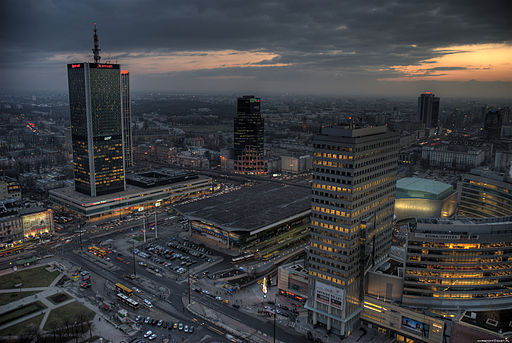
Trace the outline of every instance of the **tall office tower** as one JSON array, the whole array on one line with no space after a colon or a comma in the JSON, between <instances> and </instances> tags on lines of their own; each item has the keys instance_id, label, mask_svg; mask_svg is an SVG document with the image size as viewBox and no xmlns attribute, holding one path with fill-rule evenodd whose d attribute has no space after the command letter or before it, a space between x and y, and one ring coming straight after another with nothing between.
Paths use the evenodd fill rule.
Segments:
<instances>
[{"instance_id":1,"label":"tall office tower","mask_svg":"<svg viewBox=\"0 0 512 343\"><path fill-rule=\"evenodd\" d=\"M399 143L399 135L388 131L386 125L368 128L334 127L322 129L321 134L316 136L313 142L314 152L312 190L311 239L307 254L307 263L309 271L309 297L306 305L311 323L325 326L328 330L342 335L349 335L359 323L359 314L363 308L364 284L365 273L376 263L388 253L391 244Z\"/></svg>"},{"instance_id":2,"label":"tall office tower","mask_svg":"<svg viewBox=\"0 0 512 343\"><path fill-rule=\"evenodd\" d=\"M425 128L437 128L439 119L439 105L440 99L430 92L426 92L420 95L418 99L418 113L420 122L423 124Z\"/></svg>"},{"instance_id":3,"label":"tall office tower","mask_svg":"<svg viewBox=\"0 0 512 343\"><path fill-rule=\"evenodd\" d=\"M95 27L94 34L94 63L76 63L67 65L72 136L75 190L91 196L97 196L125 190L125 175L123 155L123 124L121 118L122 109L121 94L120 65L116 64L104 64L100 62L98 38Z\"/></svg>"},{"instance_id":4,"label":"tall office tower","mask_svg":"<svg viewBox=\"0 0 512 343\"><path fill-rule=\"evenodd\" d=\"M240 173L257 174L261 174L265 173L264 149L264 121L260 111L261 100L252 96L244 96L237 99L237 114L234 120L234 157L235 171Z\"/></svg>"},{"instance_id":5,"label":"tall office tower","mask_svg":"<svg viewBox=\"0 0 512 343\"><path fill-rule=\"evenodd\" d=\"M131 116L130 87L129 82L129 72L125 70L121 70L121 92L122 104L123 138L125 168L129 168L133 166L133 152L132 139Z\"/></svg>"}]
</instances>

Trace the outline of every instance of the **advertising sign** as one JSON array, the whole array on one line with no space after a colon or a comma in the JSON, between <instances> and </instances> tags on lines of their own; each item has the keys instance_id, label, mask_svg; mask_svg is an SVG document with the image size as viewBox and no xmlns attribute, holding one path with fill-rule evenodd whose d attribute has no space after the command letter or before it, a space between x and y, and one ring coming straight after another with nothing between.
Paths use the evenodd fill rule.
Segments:
<instances>
[{"instance_id":1,"label":"advertising sign","mask_svg":"<svg viewBox=\"0 0 512 343\"><path fill-rule=\"evenodd\" d=\"M317 281L315 289L315 299L319 302L341 310L343 309L344 301L344 290L340 288L334 287Z\"/></svg>"}]
</instances>

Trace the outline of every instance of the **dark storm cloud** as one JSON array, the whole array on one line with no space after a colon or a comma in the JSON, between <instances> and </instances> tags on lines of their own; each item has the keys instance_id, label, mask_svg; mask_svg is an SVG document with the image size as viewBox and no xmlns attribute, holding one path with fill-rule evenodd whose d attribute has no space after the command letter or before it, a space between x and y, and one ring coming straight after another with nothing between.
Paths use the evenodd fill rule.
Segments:
<instances>
[{"instance_id":1,"label":"dark storm cloud","mask_svg":"<svg viewBox=\"0 0 512 343\"><path fill-rule=\"evenodd\" d=\"M171 1L122 1L94 0L77 2L66 0L3 0L1 4L0 41L2 52L0 59L0 73L8 75L15 75L15 70L28 65L32 67L60 68L62 63L48 61L53 55L92 53L92 23L97 21L103 57L116 53L119 60L131 53L157 53L166 54L183 51L197 51L199 56L204 55L204 51L232 49L242 51L252 50L279 54L277 58L263 61L258 64L292 64L279 70L284 73L332 73L337 77L361 77L367 81L399 74L386 69L390 66L408 65L451 52L433 50L445 46L484 43L499 43L512 39L511 21L503 13L511 13L510 1L423 1L410 0L392 1L326 1L292 0L242 2L233 0ZM261 76L262 70L250 69L239 73ZM218 76L229 71L215 70ZM429 70L455 70L433 68Z\"/></svg>"}]
</instances>

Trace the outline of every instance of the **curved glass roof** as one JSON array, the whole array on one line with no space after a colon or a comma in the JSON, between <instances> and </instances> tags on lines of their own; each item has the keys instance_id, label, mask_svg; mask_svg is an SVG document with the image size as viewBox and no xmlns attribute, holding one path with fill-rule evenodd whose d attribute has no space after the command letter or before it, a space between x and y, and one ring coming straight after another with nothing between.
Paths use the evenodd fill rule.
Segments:
<instances>
[{"instance_id":1,"label":"curved glass roof","mask_svg":"<svg viewBox=\"0 0 512 343\"><path fill-rule=\"evenodd\" d=\"M419 198L437 200L443 200L454 192L453 187L449 184L428 179L411 177L408 177L397 180L396 193L396 198Z\"/></svg>"}]
</instances>

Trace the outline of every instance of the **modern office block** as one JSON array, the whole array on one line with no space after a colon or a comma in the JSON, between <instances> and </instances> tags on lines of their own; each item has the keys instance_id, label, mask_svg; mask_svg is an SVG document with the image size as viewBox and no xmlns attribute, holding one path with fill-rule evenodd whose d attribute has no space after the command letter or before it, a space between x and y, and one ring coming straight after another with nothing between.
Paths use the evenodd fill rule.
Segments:
<instances>
[{"instance_id":1,"label":"modern office block","mask_svg":"<svg viewBox=\"0 0 512 343\"><path fill-rule=\"evenodd\" d=\"M309 320L341 335L350 335L358 325L360 313L363 307L364 287L364 276L370 267L388 254L391 244L399 142L399 135L390 131L384 126L364 128L336 127L322 129L321 134L316 136L313 143L314 149L312 192L311 238L308 250L307 263L309 271L309 295L306 307L309 313Z\"/></svg>"}]
</instances>

